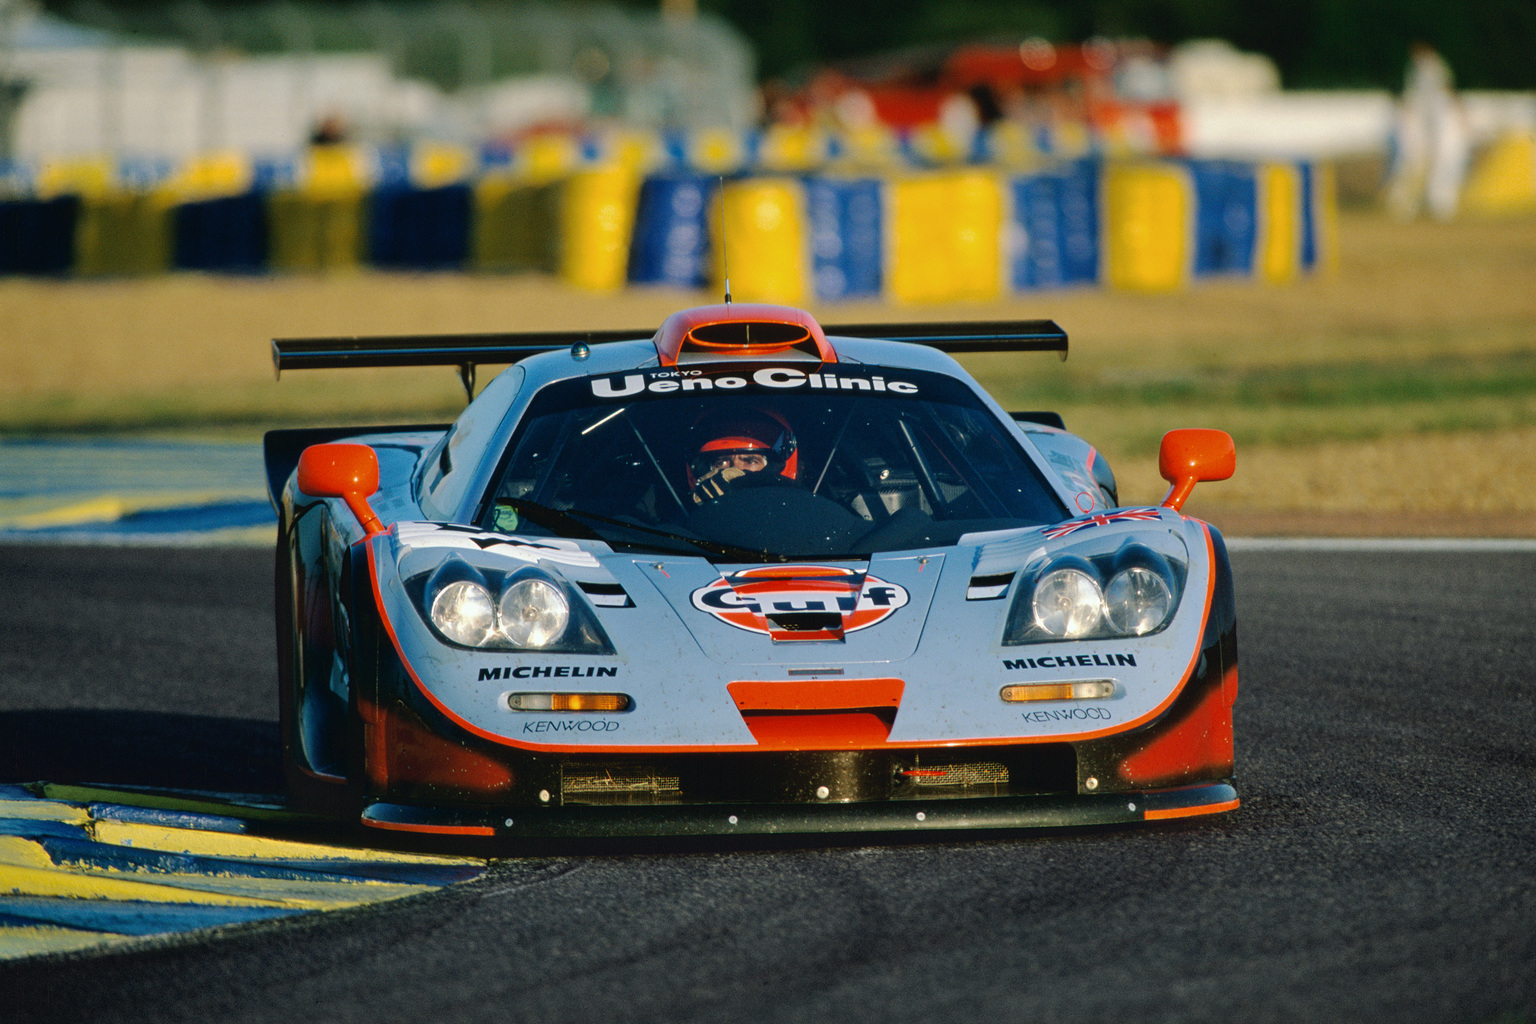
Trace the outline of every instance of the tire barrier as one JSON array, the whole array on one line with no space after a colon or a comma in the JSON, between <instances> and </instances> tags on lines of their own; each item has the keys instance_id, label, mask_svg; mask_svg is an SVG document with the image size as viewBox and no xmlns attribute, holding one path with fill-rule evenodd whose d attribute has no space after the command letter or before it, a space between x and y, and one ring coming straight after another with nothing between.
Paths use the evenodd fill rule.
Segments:
<instances>
[{"instance_id":1,"label":"tire barrier","mask_svg":"<svg viewBox=\"0 0 1536 1024\"><path fill-rule=\"evenodd\" d=\"M332 272L353 269L364 263L368 248L366 195L377 177L377 161L361 148L341 145L313 146L290 166L257 166L257 180L270 179L273 187L266 194L270 268L290 272Z\"/></svg>"},{"instance_id":2,"label":"tire barrier","mask_svg":"<svg viewBox=\"0 0 1536 1024\"><path fill-rule=\"evenodd\" d=\"M768 172L785 173L810 173L826 165L829 155L829 139L826 133L814 128L774 125L752 138L749 144L752 164Z\"/></svg>"},{"instance_id":3,"label":"tire barrier","mask_svg":"<svg viewBox=\"0 0 1536 1024\"><path fill-rule=\"evenodd\" d=\"M1248 278L1279 284L1331 267L1336 253L1332 168L1312 163L1085 157L1024 170L970 163L929 170L857 169L878 147L856 154L848 140L804 132L765 133L746 149L707 133L659 140L648 157L644 139L586 150L555 144L499 154L490 173L491 155L449 147L371 150L321 145L298 160L261 163L211 158L159 181L144 175L136 191L100 179L96 165L59 165L48 182L65 195L0 201L0 274L140 275L180 269L220 272L331 272L366 265L394 270L550 273L581 289L604 292L629 284L717 290L724 282L720 238L729 239L729 271L735 297L791 303L878 298L909 304L992 300L1006 293L1089 285L1165 293L1206 278ZM694 165L784 167L780 174L708 174L676 168L642 173L670 145Z\"/></svg>"},{"instance_id":4,"label":"tire barrier","mask_svg":"<svg viewBox=\"0 0 1536 1024\"><path fill-rule=\"evenodd\" d=\"M1226 161L1196 161L1189 164L1195 195L1194 254L1193 272L1198 277L1252 274L1258 226L1258 178L1252 165Z\"/></svg>"},{"instance_id":5,"label":"tire barrier","mask_svg":"<svg viewBox=\"0 0 1536 1024\"><path fill-rule=\"evenodd\" d=\"M1267 163L1259 165L1258 174L1260 201L1260 218L1257 244L1256 273L1261 280L1278 284L1292 281L1300 272L1303 237L1302 220L1302 177L1298 165Z\"/></svg>"},{"instance_id":6,"label":"tire barrier","mask_svg":"<svg viewBox=\"0 0 1536 1024\"><path fill-rule=\"evenodd\" d=\"M143 193L115 191L83 196L75 232L75 273L82 276L138 276L162 273L170 269L173 239L172 201L168 194L159 190Z\"/></svg>"},{"instance_id":7,"label":"tire barrier","mask_svg":"<svg viewBox=\"0 0 1536 1024\"><path fill-rule=\"evenodd\" d=\"M723 189L717 215L711 219L711 262L713 291L722 293L728 276L734 299L749 302L776 302L803 306L808 296L807 238L804 191L798 178L754 178L729 183Z\"/></svg>"},{"instance_id":8,"label":"tire barrier","mask_svg":"<svg viewBox=\"0 0 1536 1024\"><path fill-rule=\"evenodd\" d=\"M814 293L820 301L862 298L879 298L883 288L883 205L881 180L874 178L849 178L818 177L806 179L806 209L811 239L811 270Z\"/></svg>"},{"instance_id":9,"label":"tire barrier","mask_svg":"<svg viewBox=\"0 0 1536 1024\"><path fill-rule=\"evenodd\" d=\"M1005 214L1002 178L989 170L966 170L897 177L887 188L889 225L885 274L887 296L901 303L988 301L1001 295Z\"/></svg>"},{"instance_id":10,"label":"tire barrier","mask_svg":"<svg viewBox=\"0 0 1536 1024\"><path fill-rule=\"evenodd\" d=\"M1462 209L1473 216L1494 217L1536 213L1536 131L1528 130L1508 132L1496 140L1472 162L1462 200Z\"/></svg>"},{"instance_id":11,"label":"tire barrier","mask_svg":"<svg viewBox=\"0 0 1536 1024\"><path fill-rule=\"evenodd\" d=\"M0 200L0 275L65 275L74 268L76 260L76 230L81 204L80 196L69 195L48 199Z\"/></svg>"},{"instance_id":12,"label":"tire barrier","mask_svg":"<svg viewBox=\"0 0 1536 1024\"><path fill-rule=\"evenodd\" d=\"M255 191L242 194L186 203L173 209L174 237L173 265L179 269L232 273L260 273L268 264L268 228L266 198Z\"/></svg>"},{"instance_id":13,"label":"tire barrier","mask_svg":"<svg viewBox=\"0 0 1536 1024\"><path fill-rule=\"evenodd\" d=\"M592 291L609 291L621 288L627 280L627 265L639 186L638 174L625 167L576 172L564 183L559 202L560 275L570 284Z\"/></svg>"},{"instance_id":14,"label":"tire barrier","mask_svg":"<svg viewBox=\"0 0 1536 1024\"><path fill-rule=\"evenodd\" d=\"M487 272L536 272L555 273L559 267L560 213L562 190L559 183L531 184L500 176L480 180L474 187L474 218L471 242L471 265L477 270Z\"/></svg>"},{"instance_id":15,"label":"tire barrier","mask_svg":"<svg viewBox=\"0 0 1536 1024\"><path fill-rule=\"evenodd\" d=\"M662 140L662 146L667 159L674 167L692 169L710 175L733 174L740 172L749 164L754 148L755 137L724 129L704 129L695 131L666 133Z\"/></svg>"},{"instance_id":16,"label":"tire barrier","mask_svg":"<svg viewBox=\"0 0 1536 1024\"><path fill-rule=\"evenodd\" d=\"M298 191L277 191L267 196L267 214L270 268L277 271L300 272L336 271L357 268L363 261L366 240L364 204L362 194L335 196Z\"/></svg>"},{"instance_id":17,"label":"tire barrier","mask_svg":"<svg viewBox=\"0 0 1536 1024\"><path fill-rule=\"evenodd\" d=\"M1105 278L1110 286L1124 290L1148 292L1171 292L1185 286L1189 282L1192 261L1195 194L1188 166L1170 162L1136 161L1106 165L1103 190Z\"/></svg>"},{"instance_id":18,"label":"tire barrier","mask_svg":"<svg viewBox=\"0 0 1536 1024\"><path fill-rule=\"evenodd\" d=\"M430 271L463 269L469 254L470 216L473 205L473 193L469 184L455 184L436 188L418 189L407 186L385 186L372 191L368 200L368 251L370 264L382 268Z\"/></svg>"},{"instance_id":19,"label":"tire barrier","mask_svg":"<svg viewBox=\"0 0 1536 1024\"><path fill-rule=\"evenodd\" d=\"M710 251L708 221L718 184L717 178L696 174L663 174L646 178L639 191L627 271L628 281L633 284L662 285L688 289L700 288L708 284Z\"/></svg>"},{"instance_id":20,"label":"tire barrier","mask_svg":"<svg viewBox=\"0 0 1536 1024\"><path fill-rule=\"evenodd\" d=\"M371 153L361 147L342 145L319 145L308 148L297 168L297 185L304 193L317 198L351 198L362 194L380 181L380 163L388 163L379 153Z\"/></svg>"},{"instance_id":21,"label":"tire barrier","mask_svg":"<svg viewBox=\"0 0 1536 1024\"><path fill-rule=\"evenodd\" d=\"M1100 174L1097 162L1082 160L1057 169L1018 176L1012 180L1013 219L1011 226L1014 233L1011 249L1011 285L1020 291L1096 284L1100 276Z\"/></svg>"},{"instance_id":22,"label":"tire barrier","mask_svg":"<svg viewBox=\"0 0 1536 1024\"><path fill-rule=\"evenodd\" d=\"M1305 272L1330 274L1336 269L1337 255L1337 194L1334 166L1324 163L1303 163L1299 165L1302 177L1302 220L1301 267Z\"/></svg>"}]
</instances>

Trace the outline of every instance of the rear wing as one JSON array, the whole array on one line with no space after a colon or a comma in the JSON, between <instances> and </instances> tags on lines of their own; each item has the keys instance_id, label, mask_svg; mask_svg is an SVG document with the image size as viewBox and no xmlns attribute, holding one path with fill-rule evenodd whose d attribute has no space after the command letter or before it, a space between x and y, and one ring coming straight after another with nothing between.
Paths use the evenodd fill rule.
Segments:
<instances>
[{"instance_id":1,"label":"rear wing","mask_svg":"<svg viewBox=\"0 0 1536 1024\"><path fill-rule=\"evenodd\" d=\"M284 369L314 369L417 366L457 366L467 394L472 397L477 364L510 364L540 353L605 342L645 339L655 332L612 330L590 331L334 337L272 339L273 367L278 378Z\"/></svg>"},{"instance_id":2,"label":"rear wing","mask_svg":"<svg viewBox=\"0 0 1536 1024\"><path fill-rule=\"evenodd\" d=\"M272 348L274 368L279 377L284 369L308 369L410 366L457 366L467 393L472 395L476 368L479 364L509 364L539 353L617 341L643 340L654 336L655 330L578 331L273 339ZM1065 331L1052 320L1020 320L821 325L825 335L919 343L948 353L1054 351L1065 361L1069 343Z\"/></svg>"},{"instance_id":3,"label":"rear wing","mask_svg":"<svg viewBox=\"0 0 1536 1024\"><path fill-rule=\"evenodd\" d=\"M884 340L922 344L949 353L988 352L1055 351L1065 361L1068 350L1068 335L1053 319L1009 321L972 321L822 325L825 335Z\"/></svg>"}]
</instances>

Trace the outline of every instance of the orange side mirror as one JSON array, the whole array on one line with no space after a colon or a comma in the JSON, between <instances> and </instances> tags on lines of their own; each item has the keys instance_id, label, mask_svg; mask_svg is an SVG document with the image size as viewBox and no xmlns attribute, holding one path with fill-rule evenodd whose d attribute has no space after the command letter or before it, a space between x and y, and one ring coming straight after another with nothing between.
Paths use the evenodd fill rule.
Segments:
<instances>
[{"instance_id":1,"label":"orange side mirror","mask_svg":"<svg viewBox=\"0 0 1536 1024\"><path fill-rule=\"evenodd\" d=\"M343 498L365 532L371 535L383 532L384 527L366 500L379 489L379 467L376 453L367 445L348 443L330 443L311 446L302 452L297 469L299 490L316 497Z\"/></svg>"},{"instance_id":2,"label":"orange side mirror","mask_svg":"<svg viewBox=\"0 0 1536 1024\"><path fill-rule=\"evenodd\" d=\"M1165 434L1160 445L1159 468L1161 476L1173 485L1160 505L1177 510L1181 509L1197 482L1224 480L1233 476L1236 463L1234 442L1226 431L1211 429L1187 428L1174 430Z\"/></svg>"}]
</instances>

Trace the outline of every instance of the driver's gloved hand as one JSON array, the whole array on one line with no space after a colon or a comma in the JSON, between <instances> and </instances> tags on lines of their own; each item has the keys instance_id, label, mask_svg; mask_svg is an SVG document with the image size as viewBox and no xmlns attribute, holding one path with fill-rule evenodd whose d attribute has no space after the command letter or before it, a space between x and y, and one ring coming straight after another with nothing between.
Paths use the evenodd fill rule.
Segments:
<instances>
[{"instance_id":1,"label":"driver's gloved hand","mask_svg":"<svg viewBox=\"0 0 1536 1024\"><path fill-rule=\"evenodd\" d=\"M724 495L732 482L746 475L746 470L734 467L725 467L711 471L698 480L692 491L692 498L696 504L701 505L709 501L717 499Z\"/></svg>"}]
</instances>

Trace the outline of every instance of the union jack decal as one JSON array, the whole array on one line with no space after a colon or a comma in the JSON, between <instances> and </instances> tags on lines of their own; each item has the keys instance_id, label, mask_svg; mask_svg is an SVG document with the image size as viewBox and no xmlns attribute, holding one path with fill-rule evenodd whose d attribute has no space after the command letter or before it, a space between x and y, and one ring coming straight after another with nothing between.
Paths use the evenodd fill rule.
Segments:
<instances>
[{"instance_id":1,"label":"union jack decal","mask_svg":"<svg viewBox=\"0 0 1536 1024\"><path fill-rule=\"evenodd\" d=\"M1106 526L1117 522L1138 521L1155 521L1161 518L1160 509L1155 507L1143 507L1126 509L1078 518L1059 525L1042 529L1043 535L1049 539L1058 539L1083 529L1098 526Z\"/></svg>"}]
</instances>

